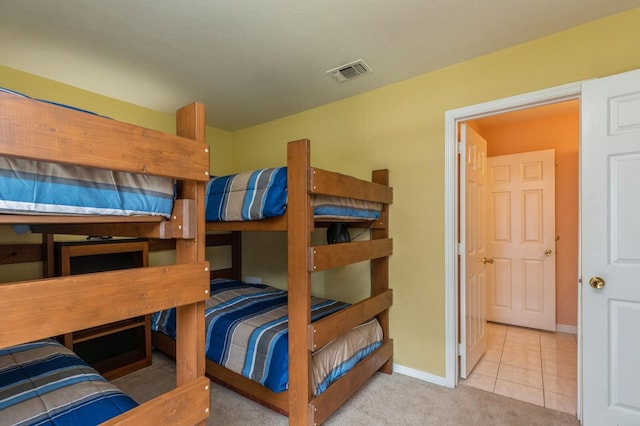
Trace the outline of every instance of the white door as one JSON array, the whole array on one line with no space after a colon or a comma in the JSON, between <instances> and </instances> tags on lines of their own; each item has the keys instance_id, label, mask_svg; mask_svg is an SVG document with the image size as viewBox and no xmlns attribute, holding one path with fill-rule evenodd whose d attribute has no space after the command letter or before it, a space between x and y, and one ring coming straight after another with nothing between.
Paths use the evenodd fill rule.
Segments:
<instances>
[{"instance_id":1,"label":"white door","mask_svg":"<svg viewBox=\"0 0 640 426\"><path fill-rule=\"evenodd\" d=\"M461 321L461 342L464 342L464 350L461 354L460 376L465 379L475 366L486 350L486 276L485 272L486 246L486 179L487 175L486 156L486 141L471 128L462 123L460 131L460 171L461 175L460 181L464 183L464 199L460 199L460 235L463 242L464 252L460 267L463 283L460 296L461 308L465 320Z\"/></svg>"},{"instance_id":2,"label":"white door","mask_svg":"<svg viewBox=\"0 0 640 426\"><path fill-rule=\"evenodd\" d=\"M581 254L582 282L581 295L583 424L587 426L596 425L640 425L640 70L583 83L581 119L582 144L581 157Z\"/></svg>"},{"instance_id":3,"label":"white door","mask_svg":"<svg viewBox=\"0 0 640 426\"><path fill-rule=\"evenodd\" d=\"M556 330L555 243L555 152L551 149L488 158L489 180L489 196L488 251L493 261L488 276L487 319L496 322L552 331Z\"/></svg>"}]
</instances>

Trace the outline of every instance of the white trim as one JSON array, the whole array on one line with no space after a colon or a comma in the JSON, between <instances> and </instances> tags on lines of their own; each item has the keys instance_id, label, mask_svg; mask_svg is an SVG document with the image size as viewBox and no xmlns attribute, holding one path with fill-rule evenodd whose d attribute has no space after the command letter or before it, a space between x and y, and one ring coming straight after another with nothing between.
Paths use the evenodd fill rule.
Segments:
<instances>
[{"instance_id":1,"label":"white trim","mask_svg":"<svg viewBox=\"0 0 640 426\"><path fill-rule=\"evenodd\" d=\"M577 326L561 324L556 324L556 331L559 332L572 334L577 335L578 330Z\"/></svg>"},{"instance_id":2,"label":"white trim","mask_svg":"<svg viewBox=\"0 0 640 426\"><path fill-rule=\"evenodd\" d=\"M393 373L401 374L434 384L442 386L447 386L445 378L440 376L433 375L429 373L396 364L393 364Z\"/></svg>"},{"instance_id":3,"label":"white trim","mask_svg":"<svg viewBox=\"0 0 640 426\"><path fill-rule=\"evenodd\" d=\"M452 110L445 112L445 174L444 178L445 210L444 232L445 274L445 386L454 387L458 384L459 374L456 350L458 343L458 323L460 316L458 309L458 279L457 244L459 240L458 229L458 169L456 145L457 126L459 122L490 115L578 98L581 93L582 81L565 85L493 101ZM578 359L582 355L579 350Z\"/></svg>"}]
</instances>

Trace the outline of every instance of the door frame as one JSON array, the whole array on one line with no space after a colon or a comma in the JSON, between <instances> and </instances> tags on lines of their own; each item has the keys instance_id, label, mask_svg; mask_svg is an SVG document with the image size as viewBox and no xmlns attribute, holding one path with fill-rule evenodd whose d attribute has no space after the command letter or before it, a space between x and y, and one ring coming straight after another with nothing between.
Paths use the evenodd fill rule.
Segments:
<instances>
[{"instance_id":1,"label":"door frame","mask_svg":"<svg viewBox=\"0 0 640 426\"><path fill-rule=\"evenodd\" d=\"M452 388L457 386L460 376L458 358L459 348L464 346L465 342L459 342L459 325L462 314L459 309L460 268L458 258L463 261L459 244L463 236L459 235L459 199L460 189L457 136L459 123L465 121L492 115L580 98L582 90L582 81L569 84L451 110L445 112L445 174L444 178L445 210L444 242L445 264L445 385ZM580 341L581 323L581 292L579 287L578 296L578 355L578 387L577 410L578 418L581 418L581 403L582 399L581 384L581 362L582 354ZM580 240L580 228L577 236Z\"/></svg>"}]
</instances>

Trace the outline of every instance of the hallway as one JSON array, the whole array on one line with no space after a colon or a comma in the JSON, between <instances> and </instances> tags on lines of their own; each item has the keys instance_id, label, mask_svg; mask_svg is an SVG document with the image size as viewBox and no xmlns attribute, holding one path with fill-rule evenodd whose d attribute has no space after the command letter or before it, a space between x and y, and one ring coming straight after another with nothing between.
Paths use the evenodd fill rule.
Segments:
<instances>
[{"instance_id":1,"label":"hallway","mask_svg":"<svg viewBox=\"0 0 640 426\"><path fill-rule=\"evenodd\" d=\"M557 333L487 322L487 350L473 371L465 381L461 380L461 384L481 389L538 405L576 415L577 408L577 344L575 334Z\"/></svg>"}]
</instances>

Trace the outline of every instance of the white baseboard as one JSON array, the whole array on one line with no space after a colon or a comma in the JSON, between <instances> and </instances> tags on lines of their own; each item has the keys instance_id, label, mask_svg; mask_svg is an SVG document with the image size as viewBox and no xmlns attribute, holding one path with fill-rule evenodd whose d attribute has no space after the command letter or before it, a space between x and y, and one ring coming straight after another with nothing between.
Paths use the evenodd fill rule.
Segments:
<instances>
[{"instance_id":1,"label":"white baseboard","mask_svg":"<svg viewBox=\"0 0 640 426\"><path fill-rule=\"evenodd\" d=\"M557 324L556 327L556 331L559 332L572 334L577 335L577 326L567 325L561 324Z\"/></svg>"},{"instance_id":2,"label":"white baseboard","mask_svg":"<svg viewBox=\"0 0 640 426\"><path fill-rule=\"evenodd\" d=\"M406 375L410 377L416 378L420 380L438 385L447 387L446 383L446 379L444 377L438 376L418 370L407 367L393 363L393 372L396 373Z\"/></svg>"}]
</instances>

